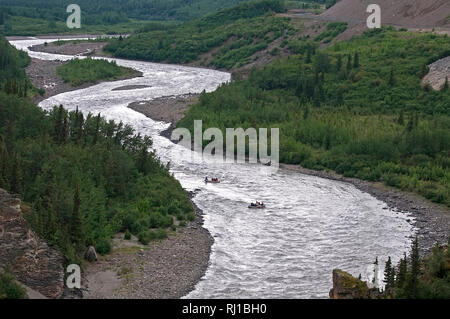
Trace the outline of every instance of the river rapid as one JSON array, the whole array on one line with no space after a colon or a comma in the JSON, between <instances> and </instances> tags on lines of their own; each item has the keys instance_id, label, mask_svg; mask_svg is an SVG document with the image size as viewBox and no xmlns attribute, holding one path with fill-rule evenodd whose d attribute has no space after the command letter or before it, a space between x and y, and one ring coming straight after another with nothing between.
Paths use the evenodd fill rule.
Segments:
<instances>
[{"instance_id":1,"label":"river rapid","mask_svg":"<svg viewBox=\"0 0 450 319\"><path fill-rule=\"evenodd\" d=\"M230 74L213 70L117 59L110 59L116 61L118 65L133 68L143 73L143 77L127 80L103 83L84 89L59 94L39 103L40 107L47 110L62 103L66 109L73 110L77 107L84 113L101 113L105 118L130 124L137 132L153 137L155 151L162 161L171 163L171 170L186 190L196 192L195 202L204 212L205 226L215 239L208 269L204 277L186 298L327 298L332 284L332 270L337 267L370 280L373 275L372 263L378 255L380 262L380 278L387 255L391 256L396 263L409 248L416 229L411 224L414 218L407 213L389 209L386 204L348 184L255 164L228 164L200 161L198 155L160 136L160 132L168 128L169 124L155 121L126 107L129 103L168 96L214 91L219 85L230 80ZM10 41L17 48L27 51L31 57L46 60L67 60L73 57L29 51L27 47L58 39ZM248 210L247 205L254 200L263 200L268 207L264 210ZM223 179L222 184L204 184L204 176L217 176ZM131 85L145 85L150 87L123 91L113 91L113 89Z\"/></svg>"}]
</instances>

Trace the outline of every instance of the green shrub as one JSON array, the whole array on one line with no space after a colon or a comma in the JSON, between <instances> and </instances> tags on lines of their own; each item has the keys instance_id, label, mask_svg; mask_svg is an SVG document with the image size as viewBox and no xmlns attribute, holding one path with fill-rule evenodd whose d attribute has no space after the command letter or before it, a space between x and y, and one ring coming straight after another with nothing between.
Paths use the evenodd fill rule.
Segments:
<instances>
[{"instance_id":1,"label":"green shrub","mask_svg":"<svg viewBox=\"0 0 450 319\"><path fill-rule=\"evenodd\" d=\"M146 230L148 231L143 231L138 234L138 238L139 242L143 244L144 245L148 245L151 239L151 235L150 231Z\"/></svg>"},{"instance_id":2,"label":"green shrub","mask_svg":"<svg viewBox=\"0 0 450 319\"><path fill-rule=\"evenodd\" d=\"M26 290L16 282L15 278L9 273L5 271L0 271L0 300L3 299L22 299L26 297Z\"/></svg>"},{"instance_id":3,"label":"green shrub","mask_svg":"<svg viewBox=\"0 0 450 319\"><path fill-rule=\"evenodd\" d=\"M131 240L131 232L127 229L125 233L124 238L126 240Z\"/></svg>"},{"instance_id":4,"label":"green shrub","mask_svg":"<svg viewBox=\"0 0 450 319\"><path fill-rule=\"evenodd\" d=\"M98 240L95 246L96 252L102 255L105 255L111 252L111 247L110 240L109 240L105 238L100 238L102 239Z\"/></svg>"},{"instance_id":5,"label":"green shrub","mask_svg":"<svg viewBox=\"0 0 450 319\"><path fill-rule=\"evenodd\" d=\"M166 239L168 237L167 232L165 229L157 229L153 231L154 233L155 239Z\"/></svg>"}]
</instances>

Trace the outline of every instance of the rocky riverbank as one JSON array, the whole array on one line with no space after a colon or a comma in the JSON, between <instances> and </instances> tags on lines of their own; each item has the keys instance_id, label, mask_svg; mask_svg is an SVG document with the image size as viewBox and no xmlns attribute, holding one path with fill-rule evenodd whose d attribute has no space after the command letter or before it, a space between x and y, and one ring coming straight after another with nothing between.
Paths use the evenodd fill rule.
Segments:
<instances>
[{"instance_id":1,"label":"rocky riverbank","mask_svg":"<svg viewBox=\"0 0 450 319\"><path fill-rule=\"evenodd\" d=\"M83 287L83 296L87 299L175 299L183 297L191 291L204 275L208 266L213 239L207 230L203 228L203 222L202 211L194 204L197 218L192 222L170 234L168 239L151 243L147 246L141 245L134 236L130 241L123 239L123 234L117 234L113 240L113 252L106 256L100 257L98 261L87 265L85 273L85 283Z\"/></svg>"}]
</instances>

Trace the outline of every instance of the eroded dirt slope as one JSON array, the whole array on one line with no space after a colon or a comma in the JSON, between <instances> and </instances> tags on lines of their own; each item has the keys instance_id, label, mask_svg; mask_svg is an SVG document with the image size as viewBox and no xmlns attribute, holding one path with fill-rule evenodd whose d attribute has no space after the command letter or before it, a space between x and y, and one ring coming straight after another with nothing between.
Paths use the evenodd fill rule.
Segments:
<instances>
[{"instance_id":1,"label":"eroded dirt slope","mask_svg":"<svg viewBox=\"0 0 450 319\"><path fill-rule=\"evenodd\" d=\"M346 21L354 23L358 23L366 21L369 15L366 11L369 4L379 4L381 8L381 13L382 23L386 24L410 27L429 27L450 26L450 0L357 0L342 0L320 16L329 20Z\"/></svg>"}]
</instances>

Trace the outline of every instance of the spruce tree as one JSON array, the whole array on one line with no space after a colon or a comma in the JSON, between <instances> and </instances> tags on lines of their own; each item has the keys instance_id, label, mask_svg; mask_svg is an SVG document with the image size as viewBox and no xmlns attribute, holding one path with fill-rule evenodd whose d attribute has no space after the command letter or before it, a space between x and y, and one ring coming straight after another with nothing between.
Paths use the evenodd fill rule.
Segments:
<instances>
[{"instance_id":1,"label":"spruce tree","mask_svg":"<svg viewBox=\"0 0 450 319\"><path fill-rule=\"evenodd\" d=\"M148 150L146 146L143 146L140 153L137 164L138 169L141 173L146 174L147 172L148 151Z\"/></svg>"},{"instance_id":2,"label":"spruce tree","mask_svg":"<svg viewBox=\"0 0 450 319\"><path fill-rule=\"evenodd\" d=\"M2 137L0 135L0 187L6 189L10 188L9 187L9 177L8 179L9 171L9 156L7 148Z\"/></svg>"},{"instance_id":3,"label":"spruce tree","mask_svg":"<svg viewBox=\"0 0 450 319\"><path fill-rule=\"evenodd\" d=\"M339 71L342 69L342 56L340 55L338 55L337 60L336 66L336 70Z\"/></svg>"},{"instance_id":4,"label":"spruce tree","mask_svg":"<svg viewBox=\"0 0 450 319\"><path fill-rule=\"evenodd\" d=\"M66 114L64 114L63 122L62 127L60 139L60 143L63 144L65 144L67 140L69 127L68 122L68 120Z\"/></svg>"},{"instance_id":5,"label":"spruce tree","mask_svg":"<svg viewBox=\"0 0 450 319\"><path fill-rule=\"evenodd\" d=\"M410 132L414 130L415 126L415 122L414 117L415 116L411 115L408 122L407 126L407 130Z\"/></svg>"},{"instance_id":6,"label":"spruce tree","mask_svg":"<svg viewBox=\"0 0 450 319\"><path fill-rule=\"evenodd\" d=\"M82 228L82 220L80 210L81 201L79 188L78 185L75 188L73 203L73 211L70 230L71 240L74 245L76 251L81 253L84 248L84 236Z\"/></svg>"},{"instance_id":7,"label":"spruce tree","mask_svg":"<svg viewBox=\"0 0 450 319\"><path fill-rule=\"evenodd\" d=\"M388 259L386 263L384 275L385 291L387 292L393 288L395 287L395 267L392 266L392 261L390 257L388 257Z\"/></svg>"},{"instance_id":8,"label":"spruce tree","mask_svg":"<svg viewBox=\"0 0 450 319\"><path fill-rule=\"evenodd\" d=\"M388 82L390 86L391 86L395 85L395 81L394 70L392 67L390 73L389 78L389 82Z\"/></svg>"},{"instance_id":9,"label":"spruce tree","mask_svg":"<svg viewBox=\"0 0 450 319\"><path fill-rule=\"evenodd\" d=\"M404 114L403 110L400 110L399 115L397 122L400 125L404 125Z\"/></svg>"},{"instance_id":10,"label":"spruce tree","mask_svg":"<svg viewBox=\"0 0 450 319\"><path fill-rule=\"evenodd\" d=\"M415 111L413 118L413 125L415 129L419 127L419 114L416 112Z\"/></svg>"},{"instance_id":11,"label":"spruce tree","mask_svg":"<svg viewBox=\"0 0 450 319\"><path fill-rule=\"evenodd\" d=\"M76 139L77 143L80 143L82 141L83 137L83 136L84 118L83 113L79 112L77 117L76 126Z\"/></svg>"},{"instance_id":12,"label":"spruce tree","mask_svg":"<svg viewBox=\"0 0 450 319\"><path fill-rule=\"evenodd\" d=\"M311 57L312 53L311 55L311 51L308 47L307 52L306 58L305 62L309 64L309 62L310 64L312 60Z\"/></svg>"},{"instance_id":13,"label":"spruce tree","mask_svg":"<svg viewBox=\"0 0 450 319\"><path fill-rule=\"evenodd\" d=\"M396 279L396 287L399 288L403 288L405 284L408 270L407 263L407 257L405 252L404 256L405 257L401 259L399 263L398 272Z\"/></svg>"},{"instance_id":14,"label":"spruce tree","mask_svg":"<svg viewBox=\"0 0 450 319\"><path fill-rule=\"evenodd\" d=\"M348 55L347 65L346 69L348 73L352 68L352 60L351 55Z\"/></svg>"},{"instance_id":15,"label":"spruce tree","mask_svg":"<svg viewBox=\"0 0 450 319\"><path fill-rule=\"evenodd\" d=\"M60 105L57 111L54 128L54 140L59 143L62 129L63 121L63 107L64 106Z\"/></svg>"},{"instance_id":16,"label":"spruce tree","mask_svg":"<svg viewBox=\"0 0 450 319\"><path fill-rule=\"evenodd\" d=\"M14 156L11 175L11 180L10 187L12 192L16 194L20 194L21 192L21 176L20 165L19 160L17 152Z\"/></svg>"},{"instance_id":17,"label":"spruce tree","mask_svg":"<svg viewBox=\"0 0 450 319\"><path fill-rule=\"evenodd\" d=\"M411 252L411 270L408 277L407 286L407 296L410 298L416 298L417 296L419 279L420 271L420 255L419 251L418 238L416 237L412 245Z\"/></svg>"},{"instance_id":18,"label":"spruce tree","mask_svg":"<svg viewBox=\"0 0 450 319\"><path fill-rule=\"evenodd\" d=\"M94 146L98 141L99 134L100 128L100 122L101 118L100 113L99 113L96 118L95 123L95 131L93 141Z\"/></svg>"},{"instance_id":19,"label":"spruce tree","mask_svg":"<svg viewBox=\"0 0 450 319\"><path fill-rule=\"evenodd\" d=\"M359 68L360 64L359 63L359 54L356 52L354 56L354 62L353 64L354 68Z\"/></svg>"},{"instance_id":20,"label":"spruce tree","mask_svg":"<svg viewBox=\"0 0 450 319\"><path fill-rule=\"evenodd\" d=\"M384 276L383 282L385 283L385 290L387 290L392 287L390 287L390 281L392 270L392 262L390 257L388 257L388 259L385 265Z\"/></svg>"}]
</instances>

